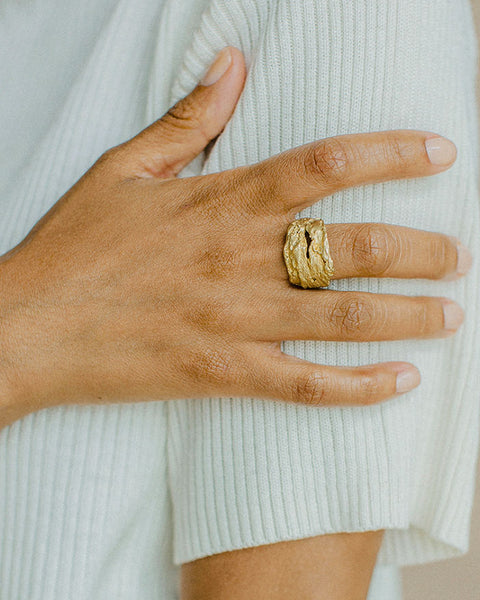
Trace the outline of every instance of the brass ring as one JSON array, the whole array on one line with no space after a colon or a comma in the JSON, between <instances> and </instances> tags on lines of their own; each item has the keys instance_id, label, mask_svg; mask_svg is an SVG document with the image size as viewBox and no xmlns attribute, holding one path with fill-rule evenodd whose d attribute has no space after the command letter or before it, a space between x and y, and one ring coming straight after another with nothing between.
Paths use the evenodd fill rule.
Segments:
<instances>
[{"instance_id":1,"label":"brass ring","mask_svg":"<svg viewBox=\"0 0 480 600\"><path fill-rule=\"evenodd\" d=\"M327 234L323 219L301 218L293 221L289 224L286 234L286 239L283 251L284 260L288 273L290 283L305 288L312 288L327 287L334 272L333 262L330 255Z\"/></svg>"}]
</instances>

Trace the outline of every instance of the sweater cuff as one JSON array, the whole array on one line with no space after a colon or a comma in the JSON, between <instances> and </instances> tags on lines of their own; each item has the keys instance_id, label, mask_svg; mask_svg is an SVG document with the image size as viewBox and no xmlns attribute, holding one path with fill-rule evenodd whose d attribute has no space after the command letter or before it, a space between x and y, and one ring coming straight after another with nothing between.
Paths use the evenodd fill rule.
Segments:
<instances>
[{"instance_id":1,"label":"sweater cuff","mask_svg":"<svg viewBox=\"0 0 480 600\"><path fill-rule=\"evenodd\" d=\"M448 504L447 514L416 514L411 507L412 494L414 415L409 399L401 398L370 407L319 408L248 398L210 398L169 402L169 475L173 504L174 534L174 563L178 565L209 555L236 549L332 533L387 529L378 558L378 563L403 565L437 560L465 553L468 548L468 523L464 523L465 498L473 498L473 490L463 490L462 510L452 510L456 503Z\"/></svg>"}]
</instances>

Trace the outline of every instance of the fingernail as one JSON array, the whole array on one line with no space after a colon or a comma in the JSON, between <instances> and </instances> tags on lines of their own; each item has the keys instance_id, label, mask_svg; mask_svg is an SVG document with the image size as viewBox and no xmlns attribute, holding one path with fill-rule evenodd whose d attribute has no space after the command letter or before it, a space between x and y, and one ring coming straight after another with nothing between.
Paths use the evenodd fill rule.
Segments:
<instances>
[{"instance_id":1,"label":"fingernail","mask_svg":"<svg viewBox=\"0 0 480 600\"><path fill-rule=\"evenodd\" d=\"M421 377L419 371L416 369L410 369L405 370L401 371L397 374L396 383L396 389L397 393L403 393L409 391L413 389L419 385L421 381Z\"/></svg>"},{"instance_id":2,"label":"fingernail","mask_svg":"<svg viewBox=\"0 0 480 600\"><path fill-rule=\"evenodd\" d=\"M202 79L200 83L204 86L208 86L214 84L222 77L229 67L232 61L232 55L229 47L222 49L217 55L215 60L205 75Z\"/></svg>"},{"instance_id":3,"label":"fingernail","mask_svg":"<svg viewBox=\"0 0 480 600\"><path fill-rule=\"evenodd\" d=\"M459 242L457 248L457 273L461 276L465 275L470 270L473 260L472 255L468 248Z\"/></svg>"},{"instance_id":4,"label":"fingernail","mask_svg":"<svg viewBox=\"0 0 480 600\"><path fill-rule=\"evenodd\" d=\"M425 145L431 164L444 166L450 164L455 160L457 152L455 144L446 138L440 136L436 136L426 140Z\"/></svg>"},{"instance_id":5,"label":"fingernail","mask_svg":"<svg viewBox=\"0 0 480 600\"><path fill-rule=\"evenodd\" d=\"M448 275L443 279L446 281L451 281L456 280L463 276L467 274L470 269L472 265L473 259L472 255L469 249L461 243L459 239L454 236L448 236L454 245L455 243L457 250L457 260L456 271Z\"/></svg>"},{"instance_id":6,"label":"fingernail","mask_svg":"<svg viewBox=\"0 0 480 600\"><path fill-rule=\"evenodd\" d=\"M455 333L458 328L462 323L464 319L464 314L462 308L456 303L448 299L442 299L441 302L442 302L444 317L444 329L446 334L451 334Z\"/></svg>"}]
</instances>

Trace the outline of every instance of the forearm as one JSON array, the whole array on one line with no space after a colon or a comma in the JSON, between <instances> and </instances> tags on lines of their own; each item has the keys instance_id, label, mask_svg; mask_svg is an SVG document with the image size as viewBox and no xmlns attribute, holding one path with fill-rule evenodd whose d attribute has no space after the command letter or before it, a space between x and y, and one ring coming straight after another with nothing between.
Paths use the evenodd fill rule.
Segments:
<instances>
[{"instance_id":1,"label":"forearm","mask_svg":"<svg viewBox=\"0 0 480 600\"><path fill-rule=\"evenodd\" d=\"M253 598L257 600L289 600L296 597L305 600L365 600L384 531L375 531L332 534L232 551L210 556L182 565L182 600L245 600Z\"/></svg>"}]
</instances>

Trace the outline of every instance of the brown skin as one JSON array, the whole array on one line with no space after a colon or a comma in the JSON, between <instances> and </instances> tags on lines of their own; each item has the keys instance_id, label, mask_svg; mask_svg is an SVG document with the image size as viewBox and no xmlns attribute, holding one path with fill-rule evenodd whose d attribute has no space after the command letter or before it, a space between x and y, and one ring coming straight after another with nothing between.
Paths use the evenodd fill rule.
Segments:
<instances>
[{"instance_id":1,"label":"brown skin","mask_svg":"<svg viewBox=\"0 0 480 600\"><path fill-rule=\"evenodd\" d=\"M384 131L333 137L294 148L256 164L210 175L179 179L173 177L225 126L240 92L245 65L237 59L216 85L199 87L161 119L130 140L108 150L42 218L21 243L1 258L0 269L3 290L0 308L0 382L4 391L0 421L3 426L34 410L59 404L126 402L213 396L246 396L316 405L367 405L397 396L395 379L403 370L418 372L410 363L393 362L353 367L316 365L281 352L281 341L294 339L362 341L444 337L456 331L444 328L444 303L451 304L463 315L461 307L443 297L409 296L326 290L304 290L289 283L282 253L286 228L300 210L322 198L347 187L389 180L433 175L448 168L430 163L424 142L436 134L413 130ZM448 235L383 224L330 224L327 229L338 277L376 276L440 278L455 271L457 248Z\"/></svg>"},{"instance_id":2,"label":"brown skin","mask_svg":"<svg viewBox=\"0 0 480 600\"><path fill-rule=\"evenodd\" d=\"M343 533L319 536L221 553L184 564L181 568L181 600L364 600L367 595L374 566L384 530L357 533Z\"/></svg>"},{"instance_id":3,"label":"brown skin","mask_svg":"<svg viewBox=\"0 0 480 600\"><path fill-rule=\"evenodd\" d=\"M218 135L232 114L245 80L245 66L240 51L232 49L232 63L224 76L210 87L200 85L159 120L130 140L108 150L43 217L20 244L0 258L0 390L0 428L33 411L61 404L127 402L212 396L246 396L315 405L368 405L396 396L396 376L406 369L418 373L410 363L394 362L352 367L316 365L281 352L281 340L297 339L362 341L444 337L456 331L444 328L443 297L417 297L295 288L289 284L282 253L286 228L300 210L345 187L403 178L430 176L449 168L430 163L424 144L431 132L403 130L339 136L307 144L253 165L206 176L178 179L174 176ZM184 569L184 598L280 598L287 597L364 598L380 539L369 532L360 534L341 534L240 551L196 561ZM456 245L449 236L389 224L329 224L327 230L337 278L363 276L441 279L456 272ZM227 573L234 573L244 584L233 587Z\"/></svg>"}]
</instances>

